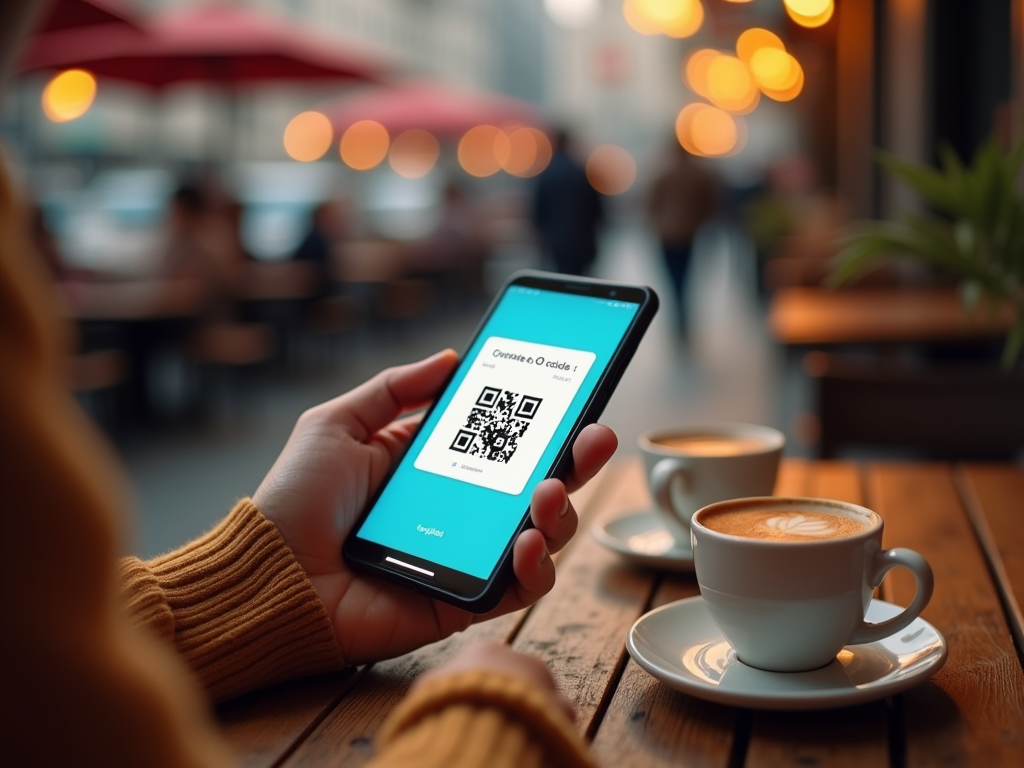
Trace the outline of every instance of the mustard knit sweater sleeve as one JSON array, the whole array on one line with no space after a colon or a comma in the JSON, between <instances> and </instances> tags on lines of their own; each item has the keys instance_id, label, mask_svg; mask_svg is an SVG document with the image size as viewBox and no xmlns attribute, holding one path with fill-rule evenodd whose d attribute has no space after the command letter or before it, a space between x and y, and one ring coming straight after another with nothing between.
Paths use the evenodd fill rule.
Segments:
<instances>
[{"instance_id":1,"label":"mustard knit sweater sleeve","mask_svg":"<svg viewBox=\"0 0 1024 768\"><path fill-rule=\"evenodd\" d=\"M248 500L240 502L224 522L207 535L170 554L145 562L130 558L118 562L120 511L127 507L122 474L113 453L69 397L63 371L67 345L53 309L58 303L26 238L5 170L0 162L0 484L0 594L3 613L0 730L5 766L102 766L106 768L221 768L235 763L210 714L209 697L226 697L259 685L336 666L340 660L332 629L316 593L277 531ZM562 714L523 681L482 673L466 673L425 684L391 714L382 732L376 766L422 766L583 765L588 761L581 741Z\"/></svg>"},{"instance_id":2,"label":"mustard knit sweater sleeve","mask_svg":"<svg viewBox=\"0 0 1024 768\"><path fill-rule=\"evenodd\" d=\"M313 587L274 526L247 499L239 502L229 516L208 534L175 551L149 561L129 557L120 562L124 599L132 618L173 643L180 657L193 669L212 698L220 700L272 683L341 667L342 660L329 617Z\"/></svg>"}]
</instances>

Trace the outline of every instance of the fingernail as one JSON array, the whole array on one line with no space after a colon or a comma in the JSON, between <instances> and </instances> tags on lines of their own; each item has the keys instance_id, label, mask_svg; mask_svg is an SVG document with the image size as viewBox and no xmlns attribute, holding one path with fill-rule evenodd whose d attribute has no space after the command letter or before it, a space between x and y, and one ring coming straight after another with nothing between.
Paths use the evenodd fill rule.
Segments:
<instances>
[{"instance_id":1,"label":"fingernail","mask_svg":"<svg viewBox=\"0 0 1024 768\"><path fill-rule=\"evenodd\" d=\"M548 560L549 556L546 546L542 551L541 555L538 562L541 564L545 563Z\"/></svg>"},{"instance_id":2,"label":"fingernail","mask_svg":"<svg viewBox=\"0 0 1024 768\"><path fill-rule=\"evenodd\" d=\"M558 513L558 517L561 518L565 516L569 508L569 500L567 496L564 499L563 504Z\"/></svg>"}]
</instances>

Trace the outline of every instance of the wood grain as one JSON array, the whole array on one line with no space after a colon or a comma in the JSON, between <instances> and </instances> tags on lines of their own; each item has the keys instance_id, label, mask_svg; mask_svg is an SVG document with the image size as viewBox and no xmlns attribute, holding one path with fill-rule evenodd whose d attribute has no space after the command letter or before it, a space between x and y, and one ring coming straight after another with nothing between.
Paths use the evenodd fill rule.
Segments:
<instances>
[{"instance_id":1,"label":"wood grain","mask_svg":"<svg viewBox=\"0 0 1024 768\"><path fill-rule=\"evenodd\" d=\"M703 701L674 690L658 681L631 660L627 664L608 709L598 727L592 748L601 765L619 768L675 766L727 766L732 748L738 713L736 709ZM652 608L700 594L695 579L686 575L664 576L652 602Z\"/></svg>"},{"instance_id":2,"label":"wood grain","mask_svg":"<svg viewBox=\"0 0 1024 768\"><path fill-rule=\"evenodd\" d=\"M331 765L360 766L373 757L373 740L385 718L406 694L410 685L421 673L445 663L469 643L481 640L511 641L528 610L472 626L465 631L401 657L376 664L364 673L348 693L284 764L288 766L314 766ZM581 529L593 515L591 501L607 484L614 483L615 465L610 465L589 483L571 496L572 502L581 518ZM581 530L565 549L554 557L557 567L584 537Z\"/></svg>"},{"instance_id":3,"label":"wood grain","mask_svg":"<svg viewBox=\"0 0 1024 768\"><path fill-rule=\"evenodd\" d=\"M881 701L837 710L794 712L754 712L745 765L749 768L767 768L771 766L832 766L839 768L887 764L890 750L885 703ZM815 462L807 467L803 495L841 500L856 504L864 503L861 471L857 465L849 462Z\"/></svg>"},{"instance_id":4,"label":"wood grain","mask_svg":"<svg viewBox=\"0 0 1024 768\"><path fill-rule=\"evenodd\" d=\"M902 695L902 714L906 735L906 766L1024 765L1024 676L985 559L956 491L950 469L944 465L873 465L869 477L869 505L884 516L886 523L885 546L907 546L920 552L931 563L935 576L935 591L922 616L938 628L949 644L949 656L945 665L930 681ZM915 588L912 577L902 568L888 575L890 600L904 606L911 600Z\"/></svg>"},{"instance_id":5,"label":"wood grain","mask_svg":"<svg viewBox=\"0 0 1024 768\"><path fill-rule=\"evenodd\" d=\"M295 681L253 693L218 706L216 714L223 735L237 756L239 764L248 768L269 768L279 763L336 705L352 685L357 673L356 668L349 668L339 673Z\"/></svg>"},{"instance_id":6,"label":"wood grain","mask_svg":"<svg viewBox=\"0 0 1024 768\"><path fill-rule=\"evenodd\" d=\"M515 649L535 655L548 664L559 688L576 710L578 727L589 736L595 717L609 700L625 660L625 636L630 626L644 611L653 593L656 573L628 566L615 554L598 543L589 535L579 535L571 550L558 562L558 580L553 590L535 608L527 618L512 644ZM640 461L634 460L618 463L616 476L595 496L591 514L596 515L593 522L599 522L609 515L647 507L650 501Z\"/></svg>"},{"instance_id":7,"label":"wood grain","mask_svg":"<svg viewBox=\"0 0 1024 768\"><path fill-rule=\"evenodd\" d=\"M1014 637L1019 657L1024 658L1024 616L1021 609L1021 602L1024 598L1024 469L1017 467L972 465L961 469L954 475L1000 591L1007 619Z\"/></svg>"}]
</instances>

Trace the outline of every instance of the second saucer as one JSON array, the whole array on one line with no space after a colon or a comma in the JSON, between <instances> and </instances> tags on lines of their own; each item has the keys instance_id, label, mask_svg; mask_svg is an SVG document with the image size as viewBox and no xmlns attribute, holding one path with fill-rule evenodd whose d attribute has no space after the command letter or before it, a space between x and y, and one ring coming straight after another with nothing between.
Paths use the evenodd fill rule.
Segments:
<instances>
[{"instance_id":1,"label":"second saucer","mask_svg":"<svg viewBox=\"0 0 1024 768\"><path fill-rule=\"evenodd\" d=\"M689 545L679 544L665 527L658 512L653 509L633 512L599 523L591 528L592 535L600 543L619 554L630 563L661 570L688 572L693 572L693 552Z\"/></svg>"}]
</instances>

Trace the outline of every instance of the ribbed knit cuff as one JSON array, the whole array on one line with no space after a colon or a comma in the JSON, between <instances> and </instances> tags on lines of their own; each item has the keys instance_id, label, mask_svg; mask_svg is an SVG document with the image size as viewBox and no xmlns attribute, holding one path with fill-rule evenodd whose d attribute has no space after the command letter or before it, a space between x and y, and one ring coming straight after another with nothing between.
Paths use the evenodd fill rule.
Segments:
<instances>
[{"instance_id":1,"label":"ribbed knit cuff","mask_svg":"<svg viewBox=\"0 0 1024 768\"><path fill-rule=\"evenodd\" d=\"M445 768L486 765L492 768L555 765L571 768L592 768L594 763L584 742L572 724L550 699L548 695L523 678L493 671L473 670L434 679L420 687L399 704L384 724L377 738L380 766L389 764Z\"/></svg>"},{"instance_id":2,"label":"ribbed knit cuff","mask_svg":"<svg viewBox=\"0 0 1024 768\"><path fill-rule=\"evenodd\" d=\"M180 655L201 679L210 696L219 701L268 684L341 667L343 662L330 620L316 592L274 525L262 515L249 499L243 499L221 524L204 536L171 553L144 563L132 557L122 562L128 608L136 620L149 625L159 633L172 639Z\"/></svg>"}]
</instances>

